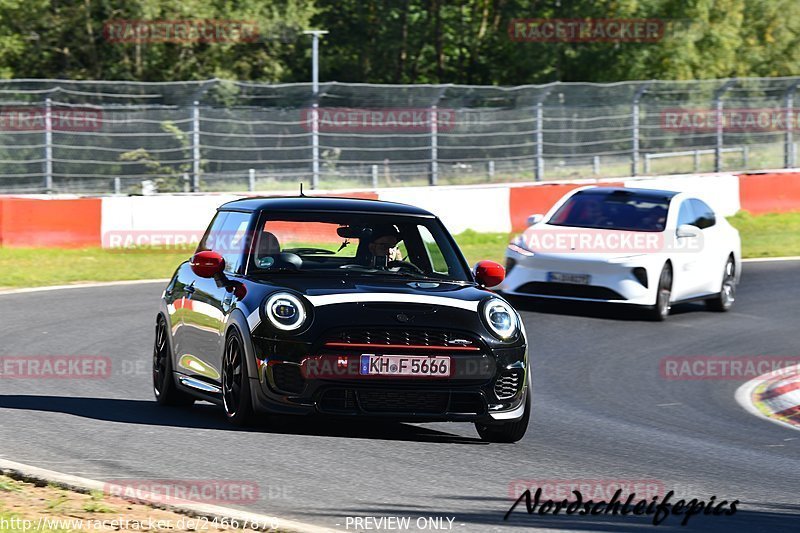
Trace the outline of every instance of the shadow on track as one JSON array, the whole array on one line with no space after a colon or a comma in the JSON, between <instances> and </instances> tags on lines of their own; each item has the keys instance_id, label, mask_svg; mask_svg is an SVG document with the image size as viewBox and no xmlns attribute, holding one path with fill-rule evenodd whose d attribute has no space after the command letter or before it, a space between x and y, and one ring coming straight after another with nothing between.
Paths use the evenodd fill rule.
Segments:
<instances>
[{"instance_id":1,"label":"shadow on track","mask_svg":"<svg viewBox=\"0 0 800 533\"><path fill-rule=\"evenodd\" d=\"M636 306L621 304L612 304L597 302L588 302L542 299L544 298L507 296L508 300L517 310L549 314L604 319L630 321L653 322L648 316L645 309ZM707 311L702 303L693 302L673 305L669 316L675 316L690 313L703 312Z\"/></svg>"},{"instance_id":2,"label":"shadow on track","mask_svg":"<svg viewBox=\"0 0 800 533\"><path fill-rule=\"evenodd\" d=\"M227 423L220 408L209 404L197 404L189 408L159 407L155 401L136 400L25 395L0 395L0 408L62 413L91 419L124 423L184 428L247 432L354 438L384 440L486 445L479 437L470 438L408 424L371 420L367 422L310 416L306 417L273 416L251 428L236 428Z\"/></svg>"}]
</instances>

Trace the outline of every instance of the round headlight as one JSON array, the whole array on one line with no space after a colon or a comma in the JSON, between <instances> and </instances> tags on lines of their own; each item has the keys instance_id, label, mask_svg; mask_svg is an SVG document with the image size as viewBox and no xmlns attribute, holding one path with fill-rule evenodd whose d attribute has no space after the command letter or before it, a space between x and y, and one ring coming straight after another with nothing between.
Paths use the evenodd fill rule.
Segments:
<instances>
[{"instance_id":1,"label":"round headlight","mask_svg":"<svg viewBox=\"0 0 800 533\"><path fill-rule=\"evenodd\" d=\"M483 314L485 323L494 334L501 339L506 340L514 336L518 329L518 322L516 313L511 306L504 301L497 298L492 298L485 303L483 307Z\"/></svg>"},{"instance_id":2,"label":"round headlight","mask_svg":"<svg viewBox=\"0 0 800 533\"><path fill-rule=\"evenodd\" d=\"M289 293L282 292L274 294L268 298L264 306L265 314L272 325L278 329L285 331L291 331L300 328L304 323L306 319L306 313L305 308L299 298L294 295Z\"/></svg>"}]
</instances>

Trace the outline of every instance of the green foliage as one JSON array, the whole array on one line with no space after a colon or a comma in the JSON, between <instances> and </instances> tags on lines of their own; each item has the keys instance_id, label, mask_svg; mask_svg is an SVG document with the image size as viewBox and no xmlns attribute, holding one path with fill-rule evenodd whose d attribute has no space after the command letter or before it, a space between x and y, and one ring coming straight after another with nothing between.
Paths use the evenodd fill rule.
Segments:
<instances>
[{"instance_id":1,"label":"green foliage","mask_svg":"<svg viewBox=\"0 0 800 533\"><path fill-rule=\"evenodd\" d=\"M184 181L183 175L192 171L192 163L188 162L177 165L164 164L154 158L152 154L142 147L119 155L120 161L131 161L138 162L144 165L148 173L155 176L155 183L159 192L179 192L183 190ZM161 124L162 131L171 134L181 149L183 160L190 160L192 156L192 147L189 134L170 121L166 121ZM201 160L201 170L205 162Z\"/></svg>"},{"instance_id":2,"label":"green foliage","mask_svg":"<svg viewBox=\"0 0 800 533\"><path fill-rule=\"evenodd\" d=\"M218 78L260 81L308 81L309 75L310 38L302 34L303 29L322 28L331 32L322 39L322 80L383 83L451 83L512 85L556 81L585 81L604 82L631 79L678 79L800 75L800 2L793 0L360 0L132 0L123 2L119 0L0 0L0 78L54 78L159 81ZM657 42L514 42L507 31L510 20L527 18L661 19L666 24L665 38ZM104 25L115 20L185 20L189 19L241 20L257 22L259 38L252 42L133 43L111 42L104 33ZM220 88L219 101L223 104L236 96L235 86Z\"/></svg>"},{"instance_id":3,"label":"green foliage","mask_svg":"<svg viewBox=\"0 0 800 533\"><path fill-rule=\"evenodd\" d=\"M295 36L307 26L316 9L312 3L301 0L241 0L236 2L195 0L71 0L50 3L46 0L0 0L0 77L16 77L137 80L142 81L188 80L213 78L276 80L284 77L287 66L286 59L298 45L306 44ZM129 20L185 20L190 19L255 21L258 26L258 37L255 42L225 42L135 43L113 42L104 35L104 25L110 21Z\"/></svg>"}]
</instances>

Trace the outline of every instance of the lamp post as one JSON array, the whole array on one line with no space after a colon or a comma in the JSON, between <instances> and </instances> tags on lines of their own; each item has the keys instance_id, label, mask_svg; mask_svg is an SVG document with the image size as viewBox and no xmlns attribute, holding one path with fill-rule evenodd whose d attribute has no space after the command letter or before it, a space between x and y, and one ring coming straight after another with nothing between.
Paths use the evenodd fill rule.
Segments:
<instances>
[{"instance_id":1,"label":"lamp post","mask_svg":"<svg viewBox=\"0 0 800 533\"><path fill-rule=\"evenodd\" d=\"M311 188L316 189L319 184L319 115L318 111L319 85L319 40L320 36L329 33L325 30L307 30L302 33L312 36L312 96L313 100L312 107L312 177Z\"/></svg>"}]
</instances>

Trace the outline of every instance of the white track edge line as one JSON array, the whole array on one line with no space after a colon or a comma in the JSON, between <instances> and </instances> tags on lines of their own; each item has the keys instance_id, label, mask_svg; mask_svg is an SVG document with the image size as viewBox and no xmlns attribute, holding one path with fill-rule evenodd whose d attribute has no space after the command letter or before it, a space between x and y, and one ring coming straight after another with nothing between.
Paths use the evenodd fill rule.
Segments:
<instances>
[{"instance_id":1,"label":"white track edge line","mask_svg":"<svg viewBox=\"0 0 800 533\"><path fill-rule=\"evenodd\" d=\"M78 289L88 288L142 284L153 283L167 283L171 278L158 279L124 280L101 282L91 282L59 285L10 289L6 289L0 290L0 295L50 291L55 290Z\"/></svg>"},{"instance_id":2,"label":"white track edge line","mask_svg":"<svg viewBox=\"0 0 800 533\"><path fill-rule=\"evenodd\" d=\"M796 261L800 260L800 256L785 256L783 257L776 257L754 258L748 258L742 259L742 262L764 262L787 261Z\"/></svg>"},{"instance_id":3,"label":"white track edge line","mask_svg":"<svg viewBox=\"0 0 800 533\"><path fill-rule=\"evenodd\" d=\"M194 517L205 517L211 519L220 519L236 520L250 524L265 524L260 530L264 531L275 530L271 526L276 526L279 531L306 533L331 533L337 530L291 520L218 506L199 503L190 503L172 504L159 501L158 495L142 492L140 497L132 498L122 498L128 501L145 504L152 507ZM54 484L60 487L79 492L100 491L105 493L105 486L104 482L57 472L7 460L0 458L0 470L3 474L15 476L25 481L41 481Z\"/></svg>"}]
</instances>

